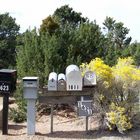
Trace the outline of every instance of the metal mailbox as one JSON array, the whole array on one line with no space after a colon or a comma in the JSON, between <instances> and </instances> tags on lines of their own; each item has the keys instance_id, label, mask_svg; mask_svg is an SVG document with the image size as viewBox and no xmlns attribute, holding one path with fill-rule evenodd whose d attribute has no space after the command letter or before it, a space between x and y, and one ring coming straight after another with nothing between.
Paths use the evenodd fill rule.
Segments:
<instances>
[{"instance_id":1,"label":"metal mailbox","mask_svg":"<svg viewBox=\"0 0 140 140\"><path fill-rule=\"evenodd\" d=\"M48 91L57 91L57 79L58 81L57 77L57 73L53 72L52 71L49 75L48 82Z\"/></svg>"},{"instance_id":2,"label":"metal mailbox","mask_svg":"<svg viewBox=\"0 0 140 140\"><path fill-rule=\"evenodd\" d=\"M86 71L84 75L83 82L84 86L92 86L96 85L96 76L95 72L91 71L87 71L87 73Z\"/></svg>"},{"instance_id":3,"label":"metal mailbox","mask_svg":"<svg viewBox=\"0 0 140 140\"><path fill-rule=\"evenodd\" d=\"M16 89L16 85L17 75L17 71L15 70L5 69L1 69L0 72L0 94L2 94L13 93Z\"/></svg>"},{"instance_id":4,"label":"metal mailbox","mask_svg":"<svg viewBox=\"0 0 140 140\"><path fill-rule=\"evenodd\" d=\"M36 99L37 97L37 93L39 85L39 82L38 77L24 77L23 80L23 90L24 98L27 99Z\"/></svg>"},{"instance_id":5,"label":"metal mailbox","mask_svg":"<svg viewBox=\"0 0 140 140\"><path fill-rule=\"evenodd\" d=\"M58 91L66 91L66 76L62 73L61 72L58 76Z\"/></svg>"},{"instance_id":6,"label":"metal mailbox","mask_svg":"<svg viewBox=\"0 0 140 140\"><path fill-rule=\"evenodd\" d=\"M73 65L69 65L66 69L66 87L68 91L78 91L76 90L81 91L82 89L82 77L81 72L78 67L78 66L71 64Z\"/></svg>"},{"instance_id":7,"label":"metal mailbox","mask_svg":"<svg viewBox=\"0 0 140 140\"><path fill-rule=\"evenodd\" d=\"M9 95L12 95L16 89L17 72L16 70L5 69L1 69L0 72L0 95L4 96L3 97L3 105L2 120L2 132L3 136L4 134L8 134L8 117L9 101Z\"/></svg>"}]
</instances>

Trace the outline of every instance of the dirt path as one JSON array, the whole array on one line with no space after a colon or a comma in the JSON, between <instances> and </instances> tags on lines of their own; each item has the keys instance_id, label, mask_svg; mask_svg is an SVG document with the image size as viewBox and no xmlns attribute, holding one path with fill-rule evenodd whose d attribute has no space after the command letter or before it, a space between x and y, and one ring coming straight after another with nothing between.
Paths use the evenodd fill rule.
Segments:
<instances>
[{"instance_id":1,"label":"dirt path","mask_svg":"<svg viewBox=\"0 0 140 140\"><path fill-rule=\"evenodd\" d=\"M27 123L25 122L26 123L17 124L10 121L9 120L9 124L8 135L4 135L0 134L0 140L44 140L80 140L78 139L83 140L93 139L100 140L140 140L140 129L136 129L128 133L123 135L116 132L103 131L99 130L97 131L98 122L95 121L94 117L90 117L89 122L89 128L90 130L88 134L85 131L85 119L83 118L67 118L59 116L54 116L54 133L52 134L50 134L50 117L45 115L43 116L37 120L36 125L36 135L32 136L27 136L27 127L26 129Z\"/></svg>"}]
</instances>

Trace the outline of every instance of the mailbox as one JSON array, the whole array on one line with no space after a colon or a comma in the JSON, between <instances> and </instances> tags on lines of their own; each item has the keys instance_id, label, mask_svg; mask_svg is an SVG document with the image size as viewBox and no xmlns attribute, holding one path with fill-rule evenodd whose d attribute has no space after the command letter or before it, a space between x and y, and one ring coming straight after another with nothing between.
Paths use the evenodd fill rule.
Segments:
<instances>
[{"instance_id":1,"label":"mailbox","mask_svg":"<svg viewBox=\"0 0 140 140\"><path fill-rule=\"evenodd\" d=\"M82 89L82 77L81 72L78 67L78 66L71 64L73 65L69 65L66 69L66 87L68 91L78 91L76 90L81 91Z\"/></svg>"},{"instance_id":2,"label":"mailbox","mask_svg":"<svg viewBox=\"0 0 140 140\"><path fill-rule=\"evenodd\" d=\"M13 93L16 89L16 85L17 75L17 71L15 70L5 69L1 69L0 72L0 94L2 94Z\"/></svg>"},{"instance_id":3,"label":"mailbox","mask_svg":"<svg viewBox=\"0 0 140 140\"><path fill-rule=\"evenodd\" d=\"M84 75L83 82L84 86L92 86L96 85L96 76L95 72L91 71L87 71L87 73L86 71Z\"/></svg>"},{"instance_id":4,"label":"mailbox","mask_svg":"<svg viewBox=\"0 0 140 140\"><path fill-rule=\"evenodd\" d=\"M64 74L62 73L61 72L58 76L58 91L66 91L66 78Z\"/></svg>"},{"instance_id":5,"label":"mailbox","mask_svg":"<svg viewBox=\"0 0 140 140\"><path fill-rule=\"evenodd\" d=\"M57 73L53 72L52 71L49 75L48 82L48 91L57 91Z\"/></svg>"},{"instance_id":6,"label":"mailbox","mask_svg":"<svg viewBox=\"0 0 140 140\"><path fill-rule=\"evenodd\" d=\"M23 90L24 98L27 99L36 99L37 98L37 94L39 86L39 82L38 77L24 77L23 80Z\"/></svg>"}]
</instances>

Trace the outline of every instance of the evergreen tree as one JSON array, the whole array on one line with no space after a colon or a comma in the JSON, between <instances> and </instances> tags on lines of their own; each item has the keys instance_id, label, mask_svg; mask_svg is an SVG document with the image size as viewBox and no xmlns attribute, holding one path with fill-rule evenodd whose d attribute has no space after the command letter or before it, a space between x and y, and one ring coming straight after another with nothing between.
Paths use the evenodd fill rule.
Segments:
<instances>
[{"instance_id":1,"label":"evergreen tree","mask_svg":"<svg viewBox=\"0 0 140 140\"><path fill-rule=\"evenodd\" d=\"M14 67L16 62L15 63L16 48L15 50L16 46L16 37L18 33L19 29L19 26L16 24L15 19L10 16L9 17L9 13L4 13L6 14L0 14L0 68L3 68Z\"/></svg>"},{"instance_id":2,"label":"evergreen tree","mask_svg":"<svg viewBox=\"0 0 140 140\"><path fill-rule=\"evenodd\" d=\"M65 25L69 25L68 24L74 28L77 27L82 23L86 22L87 20L87 18L82 17L82 14L74 11L72 7L71 9L68 5L63 5L65 6L61 6L61 7L56 9L53 15L54 18L57 19L60 25L61 28L62 26L62 29Z\"/></svg>"},{"instance_id":3,"label":"evergreen tree","mask_svg":"<svg viewBox=\"0 0 140 140\"><path fill-rule=\"evenodd\" d=\"M69 51L70 51L68 59L73 59L73 61L79 61L78 65L79 65L83 62L88 62L93 58L98 57L102 57L104 52L103 51L103 44L104 36L103 36L101 31L99 27L96 23L91 23L87 22L87 23L82 24L75 30L73 38Z\"/></svg>"},{"instance_id":4,"label":"evergreen tree","mask_svg":"<svg viewBox=\"0 0 140 140\"><path fill-rule=\"evenodd\" d=\"M113 18L109 17L106 17L106 18L103 24L104 26L105 34L106 40L107 38L106 45L106 55L104 56L110 57L112 56L113 58L112 59L104 58L107 64L109 64L114 65L116 62L119 56L120 57L129 56L129 53L128 48L132 38L131 37L127 37L128 33L129 33L129 29L126 27L123 26L125 25L121 22L116 22ZM114 48L109 48L112 46ZM111 50L113 51L111 54ZM113 62L112 60L114 60L114 64ZM111 63L110 61L111 59Z\"/></svg>"},{"instance_id":5,"label":"evergreen tree","mask_svg":"<svg viewBox=\"0 0 140 140\"><path fill-rule=\"evenodd\" d=\"M26 31L23 36L23 45L17 46L17 59L16 57L17 62L17 66L19 77L30 76L39 76L40 78L40 84L42 85L44 81L44 59L44 53L40 45L40 39L35 29L31 31Z\"/></svg>"},{"instance_id":6,"label":"evergreen tree","mask_svg":"<svg viewBox=\"0 0 140 140\"><path fill-rule=\"evenodd\" d=\"M40 28L40 33L48 32L51 36L53 33L55 33L55 31L58 27L59 29L59 26L57 22L55 22L54 18L52 16L48 16L47 18L43 20L41 25Z\"/></svg>"},{"instance_id":7,"label":"evergreen tree","mask_svg":"<svg viewBox=\"0 0 140 140\"><path fill-rule=\"evenodd\" d=\"M131 52L133 52L133 56L136 64L138 66L140 66L140 43L137 43L137 42L131 45Z\"/></svg>"}]
</instances>

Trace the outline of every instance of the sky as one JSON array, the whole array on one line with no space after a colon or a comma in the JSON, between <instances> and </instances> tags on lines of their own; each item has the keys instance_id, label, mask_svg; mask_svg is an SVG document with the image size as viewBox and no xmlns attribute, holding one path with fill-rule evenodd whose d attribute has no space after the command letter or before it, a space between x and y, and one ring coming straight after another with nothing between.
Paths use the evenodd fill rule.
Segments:
<instances>
[{"instance_id":1,"label":"sky","mask_svg":"<svg viewBox=\"0 0 140 140\"><path fill-rule=\"evenodd\" d=\"M41 24L43 19L44 19L50 15L52 15L56 9L61 7L62 6L68 4L70 8L71 6L75 12L81 12L83 17L87 17L90 21L92 21L96 20L97 24L99 24L101 28L106 17L106 16L114 18L117 22L122 22L124 23L124 27L126 27L131 30L130 31L128 36L132 36L133 42L136 41L140 42L140 17L139 19L140 14L140 10L139 6L140 4L139 0L0 0L0 14L2 14L6 12L10 13L11 16L16 19L16 23L21 26L20 27L20 32L24 32L27 29L32 29L35 27L39 28Z\"/></svg>"}]
</instances>

